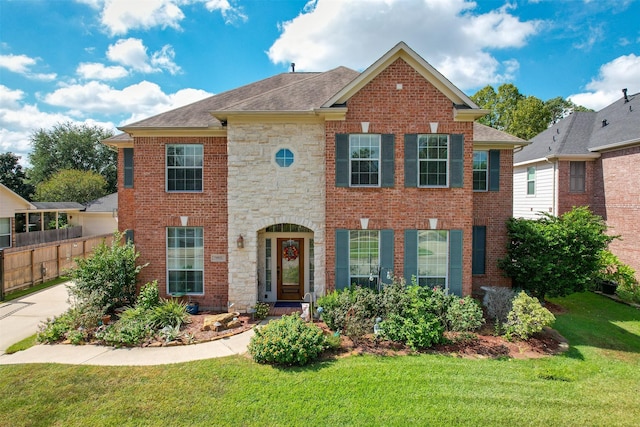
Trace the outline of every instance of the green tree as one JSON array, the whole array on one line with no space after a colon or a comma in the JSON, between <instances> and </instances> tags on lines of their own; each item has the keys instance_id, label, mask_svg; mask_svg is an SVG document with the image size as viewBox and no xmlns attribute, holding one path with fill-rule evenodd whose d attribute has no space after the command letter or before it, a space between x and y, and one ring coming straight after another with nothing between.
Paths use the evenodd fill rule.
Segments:
<instances>
[{"instance_id":1,"label":"green tree","mask_svg":"<svg viewBox=\"0 0 640 427\"><path fill-rule=\"evenodd\" d=\"M26 175L18 161L19 162L20 157L10 152L0 154L0 182L8 188L29 201L35 188L27 180Z\"/></svg>"},{"instance_id":2,"label":"green tree","mask_svg":"<svg viewBox=\"0 0 640 427\"><path fill-rule=\"evenodd\" d=\"M31 140L33 150L29 157L32 166L29 170L29 176L33 184L37 185L50 179L52 175L62 170L69 169L94 172L103 176L107 183L107 194L117 191L117 153L105 146L101 141L112 136L112 132L96 126L80 125L67 122L55 126L49 130L41 129L33 133Z\"/></svg>"},{"instance_id":3,"label":"green tree","mask_svg":"<svg viewBox=\"0 0 640 427\"><path fill-rule=\"evenodd\" d=\"M71 170L61 170L53 175L50 179L39 184L36 188L36 192L34 200L38 201L55 202L77 202L83 204L109 194L106 188L107 184L103 176L91 171Z\"/></svg>"},{"instance_id":4,"label":"green tree","mask_svg":"<svg viewBox=\"0 0 640 427\"><path fill-rule=\"evenodd\" d=\"M551 113L543 101L533 96L529 96L518 101L516 108L512 113L512 120L507 130L508 133L515 135L527 141L546 129L551 118Z\"/></svg>"},{"instance_id":5,"label":"green tree","mask_svg":"<svg viewBox=\"0 0 640 427\"><path fill-rule=\"evenodd\" d=\"M551 114L551 124L555 123L575 111L594 111L585 107L574 104L572 101L560 97L556 97L546 101L545 104L547 107Z\"/></svg>"},{"instance_id":6,"label":"green tree","mask_svg":"<svg viewBox=\"0 0 640 427\"><path fill-rule=\"evenodd\" d=\"M606 234L607 226L602 218L591 213L587 207L578 207L558 217L545 213L538 220L511 218L507 223L509 243L506 257L500 260L498 265L513 281L515 286L529 291L541 300L547 296L563 296L575 292L583 291L588 288L601 267L601 254L616 237Z\"/></svg>"}]
</instances>

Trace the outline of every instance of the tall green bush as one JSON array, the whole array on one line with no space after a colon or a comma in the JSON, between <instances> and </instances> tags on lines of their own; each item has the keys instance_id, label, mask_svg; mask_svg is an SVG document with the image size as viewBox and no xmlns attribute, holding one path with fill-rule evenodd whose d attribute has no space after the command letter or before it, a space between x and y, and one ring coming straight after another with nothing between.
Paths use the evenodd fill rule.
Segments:
<instances>
[{"instance_id":1,"label":"tall green bush","mask_svg":"<svg viewBox=\"0 0 640 427\"><path fill-rule=\"evenodd\" d=\"M592 278L599 268L600 254L615 237L606 234L607 226L602 218L591 213L587 207L577 207L559 217L544 213L541 218L536 220L511 218L507 223L509 242L507 256L499 261L499 267L505 271L506 275L512 278L515 286L527 290L542 300L547 296L563 296L586 289L590 286Z\"/></svg>"},{"instance_id":2,"label":"tall green bush","mask_svg":"<svg viewBox=\"0 0 640 427\"><path fill-rule=\"evenodd\" d=\"M136 299L136 276L145 265L135 265L139 254L130 242L122 243L123 237L121 233L115 232L112 244L108 245L104 242L95 248L92 256L88 258L79 258L75 259L77 267L69 272L69 276L75 284L69 287L69 293L81 303L90 301L105 312L112 312L115 308L134 304Z\"/></svg>"}]
</instances>

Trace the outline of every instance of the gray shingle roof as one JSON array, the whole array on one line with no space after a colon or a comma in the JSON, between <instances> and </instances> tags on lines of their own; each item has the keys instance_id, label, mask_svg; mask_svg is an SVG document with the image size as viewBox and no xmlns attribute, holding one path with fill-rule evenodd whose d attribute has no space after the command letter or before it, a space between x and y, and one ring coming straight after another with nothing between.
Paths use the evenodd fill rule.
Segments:
<instances>
[{"instance_id":1,"label":"gray shingle roof","mask_svg":"<svg viewBox=\"0 0 640 427\"><path fill-rule=\"evenodd\" d=\"M67 209L72 210L81 210L85 207L81 204L76 202L30 202L39 210L49 210L53 211L58 210L63 210Z\"/></svg>"},{"instance_id":2,"label":"gray shingle roof","mask_svg":"<svg viewBox=\"0 0 640 427\"><path fill-rule=\"evenodd\" d=\"M87 203L84 210L86 212L113 212L113 210L118 208L118 194L117 192L92 201Z\"/></svg>"},{"instance_id":3,"label":"gray shingle roof","mask_svg":"<svg viewBox=\"0 0 640 427\"><path fill-rule=\"evenodd\" d=\"M210 97L194 103L133 123L123 126L122 129L148 128L203 128L220 126L220 122L210 114L214 112L235 111L251 112L286 111L308 111L318 108L339 90L360 74L358 72L344 67L340 67L323 73L284 73L222 93Z\"/></svg>"},{"instance_id":4,"label":"gray shingle roof","mask_svg":"<svg viewBox=\"0 0 640 427\"><path fill-rule=\"evenodd\" d=\"M623 97L598 112L575 112L555 124L530 140L531 144L514 155L514 163L520 163L550 157L559 157L573 155L588 155L600 147L623 142L636 140L640 143L640 94L628 95L629 103ZM607 124L603 127L603 119Z\"/></svg>"}]
</instances>

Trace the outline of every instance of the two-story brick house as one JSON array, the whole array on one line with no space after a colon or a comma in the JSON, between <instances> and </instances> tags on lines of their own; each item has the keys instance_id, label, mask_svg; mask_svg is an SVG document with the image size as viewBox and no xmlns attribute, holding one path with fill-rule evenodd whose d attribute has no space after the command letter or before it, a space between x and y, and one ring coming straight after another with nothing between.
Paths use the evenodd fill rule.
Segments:
<instances>
[{"instance_id":1,"label":"two-story brick house","mask_svg":"<svg viewBox=\"0 0 640 427\"><path fill-rule=\"evenodd\" d=\"M394 274L430 286L440 285L458 294L470 294L483 285L509 285L496 266L496 260L506 253L506 219L512 215L512 182L513 148L526 142L473 121L487 113L405 44L401 42L361 73L342 67L320 73L283 73L120 128L126 133L105 141L119 150L119 226L128 231L147 266L142 273L142 281L157 279L162 293L187 293L204 307L246 309L259 301L302 300L309 291L319 295L356 284L371 286L390 282Z\"/></svg>"}]
</instances>

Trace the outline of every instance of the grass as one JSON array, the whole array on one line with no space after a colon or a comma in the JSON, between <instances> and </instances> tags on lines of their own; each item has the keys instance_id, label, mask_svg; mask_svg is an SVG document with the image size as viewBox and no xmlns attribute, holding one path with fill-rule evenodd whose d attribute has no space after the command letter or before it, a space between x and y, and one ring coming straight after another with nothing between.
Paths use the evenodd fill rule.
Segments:
<instances>
[{"instance_id":1,"label":"grass","mask_svg":"<svg viewBox=\"0 0 640 427\"><path fill-rule=\"evenodd\" d=\"M37 334L35 334L22 340L8 347L5 352L7 354L12 354L19 351L25 350L37 344L36 340L37 338Z\"/></svg>"},{"instance_id":2,"label":"grass","mask_svg":"<svg viewBox=\"0 0 640 427\"><path fill-rule=\"evenodd\" d=\"M58 278L27 288L16 291L10 293L5 295L3 302L11 301L39 291L47 288L53 286L69 281L69 277L58 277Z\"/></svg>"},{"instance_id":3,"label":"grass","mask_svg":"<svg viewBox=\"0 0 640 427\"><path fill-rule=\"evenodd\" d=\"M640 311L588 292L553 300L569 309L567 313L557 316L556 328L571 342L571 349L563 355L535 360L470 360L430 355L397 357L357 356L319 363L303 368L282 369L258 364L245 357L234 357L155 367L110 367L55 365L51 364L0 366L0 426L90 425L99 426L210 425L438 425L579 425L632 426L640 419Z\"/></svg>"}]
</instances>

